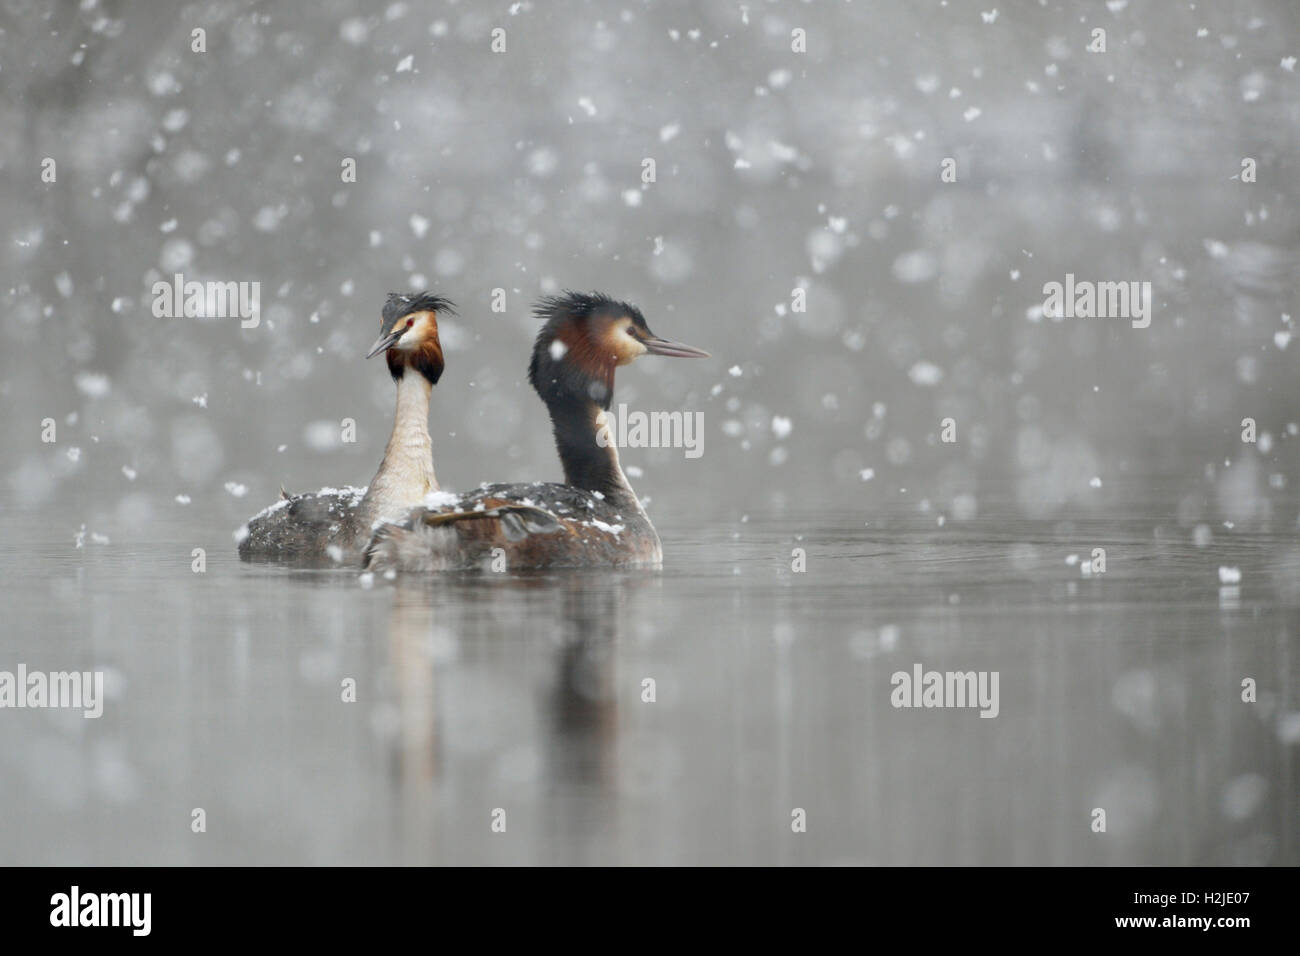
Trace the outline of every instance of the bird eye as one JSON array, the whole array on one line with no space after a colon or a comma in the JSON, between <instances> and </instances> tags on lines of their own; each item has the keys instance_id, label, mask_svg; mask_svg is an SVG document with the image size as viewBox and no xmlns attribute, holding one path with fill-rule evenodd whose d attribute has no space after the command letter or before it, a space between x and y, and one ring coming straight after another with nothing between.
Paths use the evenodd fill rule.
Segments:
<instances>
[{"instance_id":1,"label":"bird eye","mask_svg":"<svg viewBox=\"0 0 1300 956\"><path fill-rule=\"evenodd\" d=\"M408 319L406 326L409 330L413 325L413 319Z\"/></svg>"}]
</instances>

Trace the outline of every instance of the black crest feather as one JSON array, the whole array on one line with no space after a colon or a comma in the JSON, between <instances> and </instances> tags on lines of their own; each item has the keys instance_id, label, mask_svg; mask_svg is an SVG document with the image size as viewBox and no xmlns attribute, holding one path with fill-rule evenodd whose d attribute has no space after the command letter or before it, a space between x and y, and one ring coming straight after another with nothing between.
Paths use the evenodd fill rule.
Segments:
<instances>
[{"instance_id":1,"label":"black crest feather","mask_svg":"<svg viewBox=\"0 0 1300 956\"><path fill-rule=\"evenodd\" d=\"M447 298L427 292L415 293L394 293L390 292L382 312L381 323L381 334L388 333L401 318L416 312L430 311L442 314L457 314L454 304Z\"/></svg>"},{"instance_id":2,"label":"black crest feather","mask_svg":"<svg viewBox=\"0 0 1300 956\"><path fill-rule=\"evenodd\" d=\"M533 307L534 315L544 323L536 338L529 367L529 382L547 404L561 398L593 401L608 410L613 396L614 365L601 353L593 320L599 318L628 318L642 330L649 331L642 313L635 306L599 292L584 293L567 290L560 294L541 298ZM552 348L558 340L566 347L557 353Z\"/></svg>"}]
</instances>

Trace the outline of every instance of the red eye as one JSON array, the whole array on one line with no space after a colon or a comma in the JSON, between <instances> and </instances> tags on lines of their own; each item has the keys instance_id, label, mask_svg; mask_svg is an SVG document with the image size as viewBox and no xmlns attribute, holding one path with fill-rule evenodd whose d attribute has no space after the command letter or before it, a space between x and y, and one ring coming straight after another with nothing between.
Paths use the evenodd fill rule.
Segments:
<instances>
[{"instance_id":1,"label":"red eye","mask_svg":"<svg viewBox=\"0 0 1300 956\"><path fill-rule=\"evenodd\" d=\"M413 325L413 319L408 319L406 326L409 330Z\"/></svg>"}]
</instances>

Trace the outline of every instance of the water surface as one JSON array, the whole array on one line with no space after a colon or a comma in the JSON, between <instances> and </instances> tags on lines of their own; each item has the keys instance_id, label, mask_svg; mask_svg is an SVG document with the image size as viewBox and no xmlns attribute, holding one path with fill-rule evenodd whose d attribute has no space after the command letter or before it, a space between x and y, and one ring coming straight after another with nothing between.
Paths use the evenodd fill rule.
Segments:
<instances>
[{"instance_id":1,"label":"water surface","mask_svg":"<svg viewBox=\"0 0 1300 956\"><path fill-rule=\"evenodd\" d=\"M5 668L106 670L110 697L99 721L56 710L7 711L0 720L0 858L7 863L359 863L1296 864L1300 550L1293 535L1227 535L1199 549L1185 528L1134 518L1033 521L995 512L957 526L902 509L891 514L750 515L746 521L658 519L667 557L663 573L476 574L376 579L368 589L353 570L305 571L239 563L232 549L213 548L204 574L193 573L186 527L164 542L73 546L22 520L4 546ZM892 673L925 669L999 672L999 715L983 720L974 709L902 709L891 706ZM1105 574L1081 574L1094 546L1106 548ZM1237 586L1220 585L1221 564L1241 570ZM207 832L191 833L192 809L206 811ZM1106 809L1106 833L1092 832L1093 808ZM1257 702L1241 701L1246 677L1258 682ZM806 812L807 832L791 832L794 809ZM806 572L792 572L794 548L806 551ZM355 680L355 703L342 700L344 680ZM505 833L492 832L495 810L504 810ZM645 679L654 679L655 701L643 701Z\"/></svg>"}]
</instances>

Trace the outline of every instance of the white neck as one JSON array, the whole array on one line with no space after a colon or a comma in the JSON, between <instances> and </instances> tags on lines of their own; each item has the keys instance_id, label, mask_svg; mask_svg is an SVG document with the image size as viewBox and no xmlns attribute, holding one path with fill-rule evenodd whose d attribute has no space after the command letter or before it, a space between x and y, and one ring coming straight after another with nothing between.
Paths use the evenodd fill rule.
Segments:
<instances>
[{"instance_id":1,"label":"white neck","mask_svg":"<svg viewBox=\"0 0 1300 956\"><path fill-rule=\"evenodd\" d=\"M644 510L635 492L621 467L617 444L609 430L609 422L605 411L598 409L594 421L594 426L597 433L597 445L601 444L600 431L604 431L604 449L609 459L612 482L617 489L638 512L644 515Z\"/></svg>"},{"instance_id":2,"label":"white neck","mask_svg":"<svg viewBox=\"0 0 1300 956\"><path fill-rule=\"evenodd\" d=\"M432 458L431 440L427 424L432 387L427 379L412 368L407 368L398 383L394 425L382 462L367 491L362 507L369 521L394 521L402 519L410 509L420 505L427 494L438 489Z\"/></svg>"}]
</instances>

